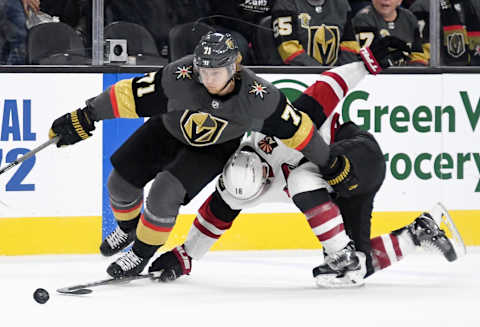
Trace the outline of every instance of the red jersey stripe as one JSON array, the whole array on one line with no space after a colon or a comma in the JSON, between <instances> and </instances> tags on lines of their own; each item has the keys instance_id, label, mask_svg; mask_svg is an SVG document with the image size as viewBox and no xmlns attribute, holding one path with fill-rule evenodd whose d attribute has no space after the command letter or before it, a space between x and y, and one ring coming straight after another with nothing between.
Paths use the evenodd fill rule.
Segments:
<instances>
[{"instance_id":1,"label":"red jersey stripe","mask_svg":"<svg viewBox=\"0 0 480 327\"><path fill-rule=\"evenodd\" d=\"M312 97L323 107L325 116L328 117L334 109L340 100L337 95L329 84L323 81L317 81L307 89L304 93Z\"/></svg>"},{"instance_id":2,"label":"red jersey stripe","mask_svg":"<svg viewBox=\"0 0 480 327\"><path fill-rule=\"evenodd\" d=\"M113 85L110 90L110 99L113 110L113 113L116 118L119 118L120 116L118 110L118 106L115 91L115 85Z\"/></svg>"},{"instance_id":3,"label":"red jersey stripe","mask_svg":"<svg viewBox=\"0 0 480 327\"><path fill-rule=\"evenodd\" d=\"M301 50L300 50L294 53L284 60L285 63L288 64L296 57L301 54L305 52L305 50L303 49Z\"/></svg>"},{"instance_id":4,"label":"red jersey stripe","mask_svg":"<svg viewBox=\"0 0 480 327\"><path fill-rule=\"evenodd\" d=\"M345 96L348 92L348 87L344 79L339 75L333 72L332 72L326 71L328 72L324 72L323 75L328 76L334 79L338 84L341 88L343 92L343 96Z\"/></svg>"}]
</instances>

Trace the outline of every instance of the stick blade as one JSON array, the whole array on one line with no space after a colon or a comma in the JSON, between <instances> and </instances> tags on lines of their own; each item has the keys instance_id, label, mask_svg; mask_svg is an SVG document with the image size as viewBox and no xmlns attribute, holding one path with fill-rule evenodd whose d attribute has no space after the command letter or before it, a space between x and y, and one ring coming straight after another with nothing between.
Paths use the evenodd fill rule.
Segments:
<instances>
[{"instance_id":1,"label":"stick blade","mask_svg":"<svg viewBox=\"0 0 480 327\"><path fill-rule=\"evenodd\" d=\"M61 294L74 295L84 295L89 294L93 292L91 289L83 288L77 289L73 289L66 287L68 288L61 288L56 290L57 292Z\"/></svg>"}]
</instances>

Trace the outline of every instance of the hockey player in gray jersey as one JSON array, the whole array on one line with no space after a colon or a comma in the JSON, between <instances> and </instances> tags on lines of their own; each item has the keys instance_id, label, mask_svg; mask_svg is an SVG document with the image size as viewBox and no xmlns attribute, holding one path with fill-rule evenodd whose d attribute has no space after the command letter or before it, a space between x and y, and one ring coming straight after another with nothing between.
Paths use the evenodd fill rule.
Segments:
<instances>
[{"instance_id":1,"label":"hockey player in gray jersey","mask_svg":"<svg viewBox=\"0 0 480 327\"><path fill-rule=\"evenodd\" d=\"M316 130L315 124L310 117L319 117L321 112L311 115L298 110L288 102L285 96L271 84L255 75L251 70L241 67L239 54L235 42L230 36L219 33L209 33L203 37L195 49L194 54L169 64L162 69L144 76L120 81L96 97L87 101L87 107L62 116L54 121L50 131L50 137L61 136L57 146L73 144L89 137L94 129L94 122L106 119L121 118L152 117L133 134L113 155L111 159L114 168L109 177L108 188L112 210L119 226L105 239L99 248L102 254L108 256L117 253L134 241L132 249L112 263L106 270L111 276L120 278L140 273L158 248L164 244L175 223L180 205L187 203L216 176L220 174L229 157L237 148L244 132L251 130L278 137L285 145L300 152L313 163L325 168L329 160L329 148ZM363 56L366 65L378 70L388 66L388 57L401 55L406 45L391 40L377 48L365 49ZM152 180L152 185L142 212L144 186Z\"/></svg>"},{"instance_id":2,"label":"hockey player in gray jersey","mask_svg":"<svg viewBox=\"0 0 480 327\"><path fill-rule=\"evenodd\" d=\"M449 261L453 261L464 252L463 242L454 226L451 230L458 237L457 248L445 235L444 231L439 228L441 217L449 215L441 206L437 206L429 213L424 213L409 225L387 234L370 239L370 223L374 198L385 176L385 164L382 152L371 134L360 130L354 123L338 124L338 113L333 113L333 109L343 96L369 73L362 64L354 63L333 69L323 74L294 104L314 100L322 109L323 115L314 120L320 125L319 133L330 146L334 166L340 161L345 160L338 172L331 174L320 172L318 166L305 160L301 154L288 148L277 139L258 132L250 133L244 138L238 150L229 160L217 182L215 191L200 208L184 244L162 255L153 262L149 271L157 275L160 280L169 281L190 273L193 259L200 259L231 225L242 209L249 208L268 202L294 202L305 215L312 230L322 244L325 255L325 263L315 268L313 273L318 285L322 287L350 287L362 285L364 276L368 276L400 260L417 247L428 247L432 245Z\"/></svg>"},{"instance_id":3,"label":"hockey player in gray jersey","mask_svg":"<svg viewBox=\"0 0 480 327\"><path fill-rule=\"evenodd\" d=\"M399 7L401 0L373 0L371 5L364 8L357 13L353 19L353 24L357 39L362 47L370 45L374 38L381 38L390 35L394 36L406 42L411 48L411 53L408 61L400 64L404 64L422 66L428 65L429 58L423 49L417 19L409 10Z\"/></svg>"}]
</instances>

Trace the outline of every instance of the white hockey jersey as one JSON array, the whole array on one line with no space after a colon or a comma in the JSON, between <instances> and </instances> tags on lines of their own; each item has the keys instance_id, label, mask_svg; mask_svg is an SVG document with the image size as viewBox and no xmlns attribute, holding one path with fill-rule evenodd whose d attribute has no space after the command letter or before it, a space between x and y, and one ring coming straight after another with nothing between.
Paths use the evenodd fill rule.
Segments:
<instances>
[{"instance_id":1,"label":"white hockey jersey","mask_svg":"<svg viewBox=\"0 0 480 327\"><path fill-rule=\"evenodd\" d=\"M250 132L245 135L242 141L238 151L246 147L252 148L270 167L270 175L267 181L267 184L260 195L254 199L244 200L240 200L232 196L223 186L221 182L217 181L216 187L223 199L232 209L239 210L256 206L262 203L286 202L290 201L287 185L287 181L290 171L295 168L303 157L301 153L284 145L282 142L274 137L267 136L259 132ZM362 62L357 62L337 67L319 75L317 82L311 87L313 95L311 94L322 106L326 115L326 119L317 131L327 144L332 143L333 133L337 125L340 109L336 107L340 100L344 98L349 90L368 74Z\"/></svg>"}]
</instances>

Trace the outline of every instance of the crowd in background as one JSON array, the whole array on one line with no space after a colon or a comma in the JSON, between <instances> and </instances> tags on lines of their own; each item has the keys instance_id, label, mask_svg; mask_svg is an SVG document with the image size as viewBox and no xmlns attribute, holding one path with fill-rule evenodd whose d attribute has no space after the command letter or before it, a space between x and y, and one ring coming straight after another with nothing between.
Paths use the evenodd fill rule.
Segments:
<instances>
[{"instance_id":1,"label":"crowd in background","mask_svg":"<svg viewBox=\"0 0 480 327\"><path fill-rule=\"evenodd\" d=\"M356 55L360 47L369 45L373 39L391 35L397 36L407 42L412 50L409 60L398 65L427 66L430 58L429 7L430 0L222 0L104 0L104 26L120 21L133 23L143 26L151 36L157 51L155 55L167 62L178 58L172 58L171 43L184 41L197 27L206 25L218 31L231 33L237 40L245 65L279 65L330 66L343 64L356 60ZM28 45L30 32L40 23L65 22L81 38L87 53L91 58L92 40L92 0L0 0L0 65L18 65L35 63L28 59ZM441 25L441 64L446 65L480 65L480 0L439 0ZM172 40L171 30L174 26L188 26Z\"/></svg>"}]
</instances>

